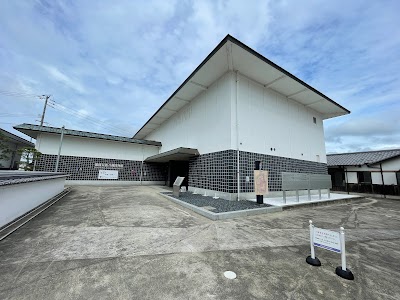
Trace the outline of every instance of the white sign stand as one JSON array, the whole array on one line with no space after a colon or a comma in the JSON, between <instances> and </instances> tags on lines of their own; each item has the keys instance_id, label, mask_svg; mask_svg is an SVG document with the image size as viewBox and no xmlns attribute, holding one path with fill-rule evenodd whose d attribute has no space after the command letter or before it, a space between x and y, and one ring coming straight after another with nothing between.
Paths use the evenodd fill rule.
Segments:
<instances>
[{"instance_id":1,"label":"white sign stand","mask_svg":"<svg viewBox=\"0 0 400 300\"><path fill-rule=\"evenodd\" d=\"M352 272L348 269L347 270L345 251L345 237L344 228L342 227L340 227L340 235L341 253L341 257L342 265L337 267L335 272L336 272L337 275L345 279L352 280L354 280L354 276Z\"/></svg>"},{"instance_id":2,"label":"white sign stand","mask_svg":"<svg viewBox=\"0 0 400 300\"><path fill-rule=\"evenodd\" d=\"M315 246L338 253L341 253L341 259L342 265L336 268L336 274L341 277L350 280L354 280L354 276L351 271L347 268L346 264L345 247L345 243L344 228L340 227L340 233L333 231L314 227L311 220L309 221L310 235L310 239L311 255L306 258L306 262L311 265L316 266L321 266L321 262L315 255Z\"/></svg>"},{"instance_id":3,"label":"white sign stand","mask_svg":"<svg viewBox=\"0 0 400 300\"><path fill-rule=\"evenodd\" d=\"M309 220L310 235L310 239L311 255L306 258L306 262L311 265L316 266L321 266L321 263L319 259L315 256L314 241L314 225L313 225L311 220Z\"/></svg>"}]
</instances>

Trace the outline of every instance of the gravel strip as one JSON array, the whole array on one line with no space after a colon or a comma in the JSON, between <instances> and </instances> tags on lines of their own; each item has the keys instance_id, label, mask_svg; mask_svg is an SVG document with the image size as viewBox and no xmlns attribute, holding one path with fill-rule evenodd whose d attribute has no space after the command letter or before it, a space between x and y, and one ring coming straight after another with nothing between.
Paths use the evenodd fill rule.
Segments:
<instances>
[{"instance_id":1,"label":"gravel strip","mask_svg":"<svg viewBox=\"0 0 400 300\"><path fill-rule=\"evenodd\" d=\"M203 196L199 194L194 194L191 192L184 192L180 193L180 197L178 198L173 196L173 193L169 192L162 192L162 193L174 198L199 207L203 207L212 212L218 213L236 211L268 207L272 205L264 204L259 205L255 202L245 200L237 201L233 201L222 199L214 199L209 196ZM216 209L210 209L210 207L214 208Z\"/></svg>"}]
</instances>

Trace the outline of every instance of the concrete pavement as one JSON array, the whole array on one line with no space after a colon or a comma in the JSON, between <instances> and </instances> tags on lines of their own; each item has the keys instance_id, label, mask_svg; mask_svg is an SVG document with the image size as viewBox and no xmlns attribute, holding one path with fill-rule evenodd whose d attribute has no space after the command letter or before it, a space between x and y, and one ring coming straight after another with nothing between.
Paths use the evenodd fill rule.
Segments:
<instances>
[{"instance_id":1,"label":"concrete pavement","mask_svg":"<svg viewBox=\"0 0 400 300\"><path fill-rule=\"evenodd\" d=\"M183 208L158 195L161 187L139 187L74 187L70 194L0 243L0 299L396 299L400 298L400 288L397 281L400 276L400 202L396 201L369 198L346 204L308 208L230 220L212 221ZM307 265L304 258L309 255L308 224L310 218L317 227L336 229L344 225L347 236L348 266L355 275L355 281L347 281L335 275L334 270L340 263L340 255L317 248L317 255L324 266L318 268ZM238 278L230 281L222 275L227 269L236 272Z\"/></svg>"}]
</instances>

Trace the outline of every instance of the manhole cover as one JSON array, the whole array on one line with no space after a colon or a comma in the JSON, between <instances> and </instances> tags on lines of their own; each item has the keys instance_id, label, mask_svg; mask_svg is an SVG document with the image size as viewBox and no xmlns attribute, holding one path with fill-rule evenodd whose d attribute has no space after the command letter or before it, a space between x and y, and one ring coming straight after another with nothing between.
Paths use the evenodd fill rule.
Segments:
<instances>
[{"instance_id":1,"label":"manhole cover","mask_svg":"<svg viewBox=\"0 0 400 300\"><path fill-rule=\"evenodd\" d=\"M235 279L237 277L235 272L229 271L225 271L224 274L225 277L229 279Z\"/></svg>"}]
</instances>

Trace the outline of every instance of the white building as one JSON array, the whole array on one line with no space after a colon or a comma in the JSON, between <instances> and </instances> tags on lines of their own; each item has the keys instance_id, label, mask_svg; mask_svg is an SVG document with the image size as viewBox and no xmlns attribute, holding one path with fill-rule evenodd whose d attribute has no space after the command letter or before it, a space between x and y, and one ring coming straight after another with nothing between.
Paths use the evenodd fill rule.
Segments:
<instances>
[{"instance_id":1,"label":"white building","mask_svg":"<svg viewBox=\"0 0 400 300\"><path fill-rule=\"evenodd\" d=\"M6 158L0 159L0 169L11 170L17 170L19 162L20 162L21 156L18 152L18 149L26 147L34 147L34 144L24 139L5 130L0 128L0 134L6 139L0 142L6 146L10 153L5 153Z\"/></svg>"},{"instance_id":2,"label":"white building","mask_svg":"<svg viewBox=\"0 0 400 300\"><path fill-rule=\"evenodd\" d=\"M394 149L392 150L385 150L349 153L335 154L329 154L327 157L329 172L332 178L332 183L333 189L345 191L375 193L399 195L400 177L400 149Z\"/></svg>"},{"instance_id":3,"label":"white building","mask_svg":"<svg viewBox=\"0 0 400 300\"><path fill-rule=\"evenodd\" d=\"M234 38L228 35L219 44L133 137L134 142L100 141L95 135L91 138L68 135L62 151L62 159L72 161L65 164L66 170L80 167L70 165L73 161L83 163L88 158L99 159L97 163L122 160L134 162L134 166L151 166L158 169L169 186L178 175L187 177L189 188L217 192L224 198L233 199L240 193L244 198L252 196L253 190L253 170L256 159L262 161L265 169L269 170L269 189L273 192L281 192L281 171L323 174L327 174L323 124L323 120L347 114L349 111L315 89ZM38 138L37 147L44 155L39 166L44 170L50 170L54 167L59 141L59 131L51 133L25 124L14 128ZM89 180L97 180L94 159L82 169L82 174L91 174ZM137 182L137 177L129 178L125 177L118 180ZM88 177L82 175L70 178L81 181ZM142 182L152 179L142 173Z\"/></svg>"}]
</instances>

